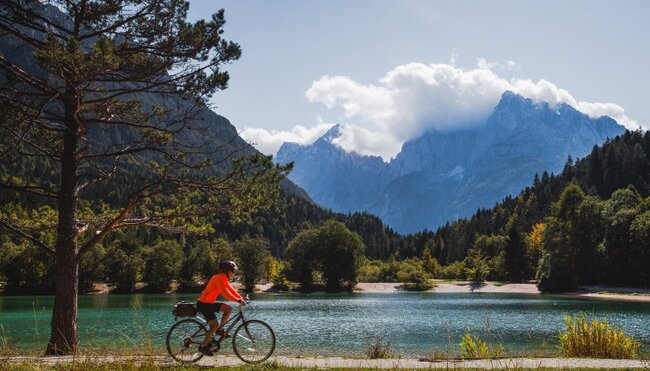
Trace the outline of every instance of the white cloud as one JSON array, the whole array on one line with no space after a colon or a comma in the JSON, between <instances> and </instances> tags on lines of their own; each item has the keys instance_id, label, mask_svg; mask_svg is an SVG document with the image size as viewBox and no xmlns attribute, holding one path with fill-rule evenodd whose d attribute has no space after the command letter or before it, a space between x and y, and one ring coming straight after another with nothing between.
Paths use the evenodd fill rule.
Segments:
<instances>
[{"instance_id":1,"label":"white cloud","mask_svg":"<svg viewBox=\"0 0 650 371\"><path fill-rule=\"evenodd\" d=\"M365 86L347 77L341 76L322 76L319 80L314 82L311 89L306 92L307 99L312 102L320 102L330 109L338 105L342 107L347 117L360 116L364 119L371 122L376 121L380 122L388 119L394 110L390 93L386 88L369 85ZM312 88L315 84L319 87L316 89Z\"/></svg>"},{"instance_id":2,"label":"white cloud","mask_svg":"<svg viewBox=\"0 0 650 371\"><path fill-rule=\"evenodd\" d=\"M624 125L627 129L636 130L644 126L629 117L625 115L623 107L613 103L600 103L578 102L576 108L582 112L592 117L608 116L616 120L620 124Z\"/></svg>"},{"instance_id":3,"label":"white cloud","mask_svg":"<svg viewBox=\"0 0 650 371\"><path fill-rule=\"evenodd\" d=\"M391 134L377 131L371 131L365 128L352 125L342 125L341 132L341 136L332 142L338 145L349 152L355 152L364 155L368 155L381 156L384 160L388 160L401 150L401 143L394 138Z\"/></svg>"},{"instance_id":4,"label":"white cloud","mask_svg":"<svg viewBox=\"0 0 650 371\"><path fill-rule=\"evenodd\" d=\"M452 53L450 64L431 64L413 63L397 66L374 84L363 84L345 76L323 76L312 84L305 94L310 102L321 103L331 110L341 109L344 116L355 125L344 125L343 135L336 143L345 149L363 154L381 155L386 161L396 155L404 142L432 129L445 131L484 123L503 93L509 90L538 102L544 101L553 106L563 101L591 117L610 116L630 129L637 129L639 124L625 115L623 108L615 103L594 103L577 101L567 90L560 88L548 80L506 79L499 76L491 69L499 64L489 62L482 58L477 58L477 69L465 69L455 66L456 54ZM242 136L257 142L260 150L270 153L273 148L277 149L283 140L309 144L325 131L326 124L321 122L316 127L308 129L300 125L290 131L279 132L256 129L245 129ZM503 65L508 68L518 67L514 61L508 61Z\"/></svg>"},{"instance_id":5,"label":"white cloud","mask_svg":"<svg viewBox=\"0 0 650 371\"><path fill-rule=\"evenodd\" d=\"M304 126L300 125L295 126L292 130L288 131L267 130L262 128L251 128L247 127L239 133L242 138L250 142L260 151L267 154L275 154L283 142L293 142L301 144L311 144L328 130L333 125L324 122L320 122L315 126L308 128Z\"/></svg>"},{"instance_id":6,"label":"white cloud","mask_svg":"<svg viewBox=\"0 0 650 371\"><path fill-rule=\"evenodd\" d=\"M477 62L476 65L478 69L491 69L499 65L495 62L489 62L484 58L477 58Z\"/></svg>"}]
</instances>

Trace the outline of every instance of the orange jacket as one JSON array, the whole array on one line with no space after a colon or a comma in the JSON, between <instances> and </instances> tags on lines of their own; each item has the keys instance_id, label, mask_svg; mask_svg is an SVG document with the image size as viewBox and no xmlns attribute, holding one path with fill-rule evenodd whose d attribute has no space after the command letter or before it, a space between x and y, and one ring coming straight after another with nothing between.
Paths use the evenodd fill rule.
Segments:
<instances>
[{"instance_id":1,"label":"orange jacket","mask_svg":"<svg viewBox=\"0 0 650 371\"><path fill-rule=\"evenodd\" d=\"M220 273L213 275L197 300L206 303L214 303L218 295L221 294L227 299L231 301L237 301L242 299L241 295L234 289L225 273Z\"/></svg>"}]
</instances>

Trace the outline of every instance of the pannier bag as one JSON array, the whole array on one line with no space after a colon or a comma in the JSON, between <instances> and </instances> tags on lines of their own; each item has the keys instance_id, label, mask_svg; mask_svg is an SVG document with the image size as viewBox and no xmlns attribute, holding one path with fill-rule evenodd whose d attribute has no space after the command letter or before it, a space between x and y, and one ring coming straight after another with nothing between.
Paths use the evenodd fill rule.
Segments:
<instances>
[{"instance_id":1,"label":"pannier bag","mask_svg":"<svg viewBox=\"0 0 650 371\"><path fill-rule=\"evenodd\" d=\"M174 306L172 310L172 314L176 317L194 317L197 313L196 305L194 302L180 301L182 302L177 302Z\"/></svg>"}]
</instances>

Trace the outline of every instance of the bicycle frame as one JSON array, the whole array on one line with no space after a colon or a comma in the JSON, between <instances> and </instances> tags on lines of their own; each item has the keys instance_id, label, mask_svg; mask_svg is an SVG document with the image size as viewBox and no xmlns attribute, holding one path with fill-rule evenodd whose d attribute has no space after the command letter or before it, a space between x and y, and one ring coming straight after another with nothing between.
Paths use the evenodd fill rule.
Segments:
<instances>
[{"instance_id":1,"label":"bicycle frame","mask_svg":"<svg viewBox=\"0 0 650 371\"><path fill-rule=\"evenodd\" d=\"M238 304L238 313L227 321L226 320L226 324L222 325L223 330L227 324L229 324L227 328L216 341L220 345L226 337L226 334L229 334L238 323L240 320L244 324L244 328L251 342L255 344L255 340L250 334L246 325L246 322L242 308L243 309L244 305ZM202 317L197 317L208 327L204 329L206 332L209 331L209 326Z\"/></svg>"},{"instance_id":2,"label":"bicycle frame","mask_svg":"<svg viewBox=\"0 0 650 371\"><path fill-rule=\"evenodd\" d=\"M275 349L276 340L275 334L268 324L259 320L247 320L243 310L247 303L243 303L237 306L238 312L229 320L219 326L224 331L211 339L207 348L214 352L218 352L225 339L232 337L232 344L235 354L243 361L247 363L260 363L269 358ZM166 341L167 351L174 360L185 363L191 363L197 361L207 352L195 349L198 344L199 348L206 340L206 336L210 326L201 315L179 321L171 327L167 334ZM254 353L261 349L263 353ZM249 318L252 313L248 313Z\"/></svg>"},{"instance_id":3,"label":"bicycle frame","mask_svg":"<svg viewBox=\"0 0 650 371\"><path fill-rule=\"evenodd\" d=\"M243 310L242 311L243 306L239 305L238 306L238 313L226 322L222 327L222 329L225 329L219 339L218 338L217 342L220 343L226 338L226 334L229 334L231 331L240 320L244 322L244 326L246 322L244 317ZM226 330L225 328L225 327L229 322L230 324Z\"/></svg>"}]
</instances>

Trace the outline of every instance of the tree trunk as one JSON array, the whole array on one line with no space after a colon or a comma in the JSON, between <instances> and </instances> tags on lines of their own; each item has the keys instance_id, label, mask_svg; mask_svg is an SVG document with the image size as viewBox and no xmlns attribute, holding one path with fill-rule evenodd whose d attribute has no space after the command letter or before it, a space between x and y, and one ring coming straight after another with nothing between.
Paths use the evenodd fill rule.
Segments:
<instances>
[{"instance_id":1,"label":"tree trunk","mask_svg":"<svg viewBox=\"0 0 650 371\"><path fill-rule=\"evenodd\" d=\"M65 106L66 118L65 122L67 130L64 135L61 156L61 172L60 187L58 197L58 217L56 251L56 271L55 294L51 325L51 336L46 349L46 355L62 355L76 352L78 343L77 330L77 315L79 258L77 240L78 234L77 221L78 191L77 187L78 179L78 169L77 146L79 131L79 126L75 116L78 109L73 100L67 100Z\"/></svg>"},{"instance_id":2,"label":"tree trunk","mask_svg":"<svg viewBox=\"0 0 650 371\"><path fill-rule=\"evenodd\" d=\"M78 343L77 326L78 309L77 305L78 295L78 272L79 264L76 257L64 250L58 248L56 256L56 280L55 297L52 316L51 327L51 336L46 349L46 355L62 355L76 352Z\"/></svg>"}]
</instances>

